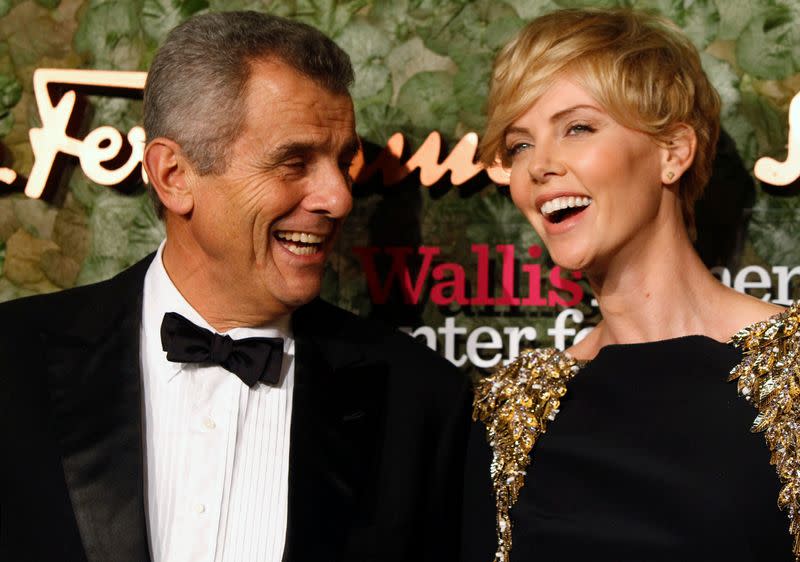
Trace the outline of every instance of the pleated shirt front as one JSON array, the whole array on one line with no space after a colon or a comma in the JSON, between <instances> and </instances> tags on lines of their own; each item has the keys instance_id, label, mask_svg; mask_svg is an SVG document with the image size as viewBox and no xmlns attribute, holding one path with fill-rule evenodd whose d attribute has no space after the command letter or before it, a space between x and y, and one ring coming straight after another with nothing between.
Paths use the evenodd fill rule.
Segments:
<instances>
[{"instance_id":1,"label":"pleated shirt front","mask_svg":"<svg viewBox=\"0 0 800 562\"><path fill-rule=\"evenodd\" d=\"M160 339L160 325L165 312L177 312L201 327L215 331L182 296L170 279L162 263L163 243L145 278L141 338L141 363L143 378L146 466L147 522L153 562L227 562L256 560L265 562L280 561L284 549L287 521L289 447L294 375L294 345L288 316L278 325L253 328L236 328L225 333L233 339L249 337L284 337L284 357L280 383L274 387L259 383L251 389L235 375L216 365L174 363L167 361Z\"/></svg>"}]
</instances>

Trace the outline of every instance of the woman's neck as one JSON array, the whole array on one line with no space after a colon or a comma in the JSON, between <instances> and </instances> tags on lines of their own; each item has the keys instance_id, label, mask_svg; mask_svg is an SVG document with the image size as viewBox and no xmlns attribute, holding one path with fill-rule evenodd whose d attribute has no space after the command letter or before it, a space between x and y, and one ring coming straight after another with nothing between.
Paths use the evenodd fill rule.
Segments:
<instances>
[{"instance_id":1,"label":"woman's neck","mask_svg":"<svg viewBox=\"0 0 800 562\"><path fill-rule=\"evenodd\" d=\"M654 233L651 239L636 247L629 247L619 254L600 272L588 272L587 276L598 302L603 318L593 337L597 348L614 343L634 343L667 339L692 334L714 335L709 322L726 290L707 269L695 251L682 225L676 228L664 228Z\"/></svg>"}]
</instances>

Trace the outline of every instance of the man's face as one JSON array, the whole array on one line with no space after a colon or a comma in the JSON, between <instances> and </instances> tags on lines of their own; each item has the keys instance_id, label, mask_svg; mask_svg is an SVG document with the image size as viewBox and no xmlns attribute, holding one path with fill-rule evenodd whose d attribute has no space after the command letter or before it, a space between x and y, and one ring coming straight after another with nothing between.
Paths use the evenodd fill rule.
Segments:
<instances>
[{"instance_id":1,"label":"man's face","mask_svg":"<svg viewBox=\"0 0 800 562\"><path fill-rule=\"evenodd\" d=\"M192 243L202 255L195 275L227 296L221 302L235 302L234 316L272 317L285 314L313 299L320 291L325 262L342 222L352 207L349 166L358 149L352 102L349 96L331 93L280 61L254 61L246 92L244 118L240 133L229 150L224 173L201 176L190 173L194 203L188 226Z\"/></svg>"}]
</instances>

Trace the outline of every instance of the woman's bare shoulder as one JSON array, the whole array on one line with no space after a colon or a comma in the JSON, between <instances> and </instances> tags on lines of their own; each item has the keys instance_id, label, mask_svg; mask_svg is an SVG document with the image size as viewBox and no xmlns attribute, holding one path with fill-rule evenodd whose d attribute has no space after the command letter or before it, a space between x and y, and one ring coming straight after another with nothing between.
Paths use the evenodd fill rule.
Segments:
<instances>
[{"instance_id":1,"label":"woman's bare shoulder","mask_svg":"<svg viewBox=\"0 0 800 562\"><path fill-rule=\"evenodd\" d=\"M601 346L600 342L602 330L602 323L596 327L584 338L570 347L566 349L566 353L571 357L578 361L588 361L594 358L597 354Z\"/></svg>"},{"instance_id":2,"label":"woman's bare shoulder","mask_svg":"<svg viewBox=\"0 0 800 562\"><path fill-rule=\"evenodd\" d=\"M730 290L729 294L723 299L719 308L720 330L719 339L727 339L744 329L753 325L767 320L776 315L783 313L787 309L783 307L755 297Z\"/></svg>"}]
</instances>

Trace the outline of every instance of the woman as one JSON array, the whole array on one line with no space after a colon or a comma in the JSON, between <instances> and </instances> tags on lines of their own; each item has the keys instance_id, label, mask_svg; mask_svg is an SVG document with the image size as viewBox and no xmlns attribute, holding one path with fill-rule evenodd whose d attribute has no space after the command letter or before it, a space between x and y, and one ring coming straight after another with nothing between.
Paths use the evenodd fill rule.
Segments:
<instances>
[{"instance_id":1,"label":"woman","mask_svg":"<svg viewBox=\"0 0 800 562\"><path fill-rule=\"evenodd\" d=\"M786 514L795 538L800 533L798 436L800 371L800 308L785 310L722 286L708 271L694 251L693 207L709 178L719 127L719 98L703 72L697 51L675 26L662 18L625 11L563 10L534 20L499 54L494 68L481 156L487 165L499 158L509 170L512 199L543 240L556 264L585 273L604 318L587 337L563 353L553 349L532 350L477 385L474 415L483 422L492 454L491 473L497 529L497 549L482 553L476 544L480 484L473 484L467 500L466 559L508 561L513 537L515 561L667 561L708 560L774 561L794 559ZM765 431L766 439L748 431L756 414L756 431ZM729 373L739 381L739 389L727 382Z\"/></svg>"}]
</instances>

